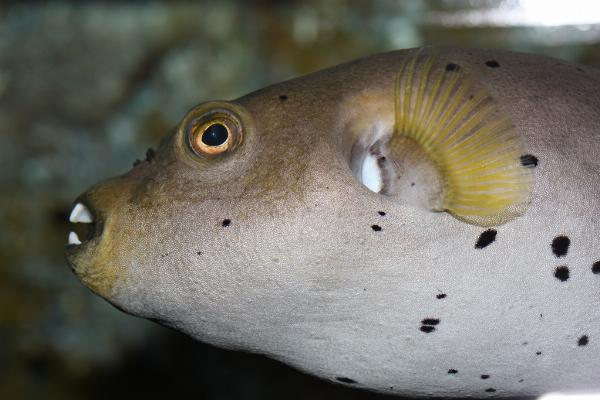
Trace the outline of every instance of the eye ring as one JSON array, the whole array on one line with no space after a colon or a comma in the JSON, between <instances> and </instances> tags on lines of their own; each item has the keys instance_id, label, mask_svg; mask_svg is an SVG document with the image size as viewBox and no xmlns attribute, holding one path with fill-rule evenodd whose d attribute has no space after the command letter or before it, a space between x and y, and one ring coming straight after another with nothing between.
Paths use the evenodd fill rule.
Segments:
<instances>
[{"instance_id":1,"label":"eye ring","mask_svg":"<svg viewBox=\"0 0 600 400\"><path fill-rule=\"evenodd\" d=\"M241 136L241 129L238 122L231 116L223 112L212 112L193 120L189 123L187 131L187 138L188 146L198 155L218 155L232 149L240 142Z\"/></svg>"}]
</instances>

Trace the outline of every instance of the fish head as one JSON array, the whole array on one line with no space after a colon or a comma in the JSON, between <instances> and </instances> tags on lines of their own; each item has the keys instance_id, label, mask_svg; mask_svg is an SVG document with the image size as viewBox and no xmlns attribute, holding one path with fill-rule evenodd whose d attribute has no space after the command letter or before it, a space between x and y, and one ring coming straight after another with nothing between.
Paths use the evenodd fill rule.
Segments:
<instances>
[{"instance_id":1,"label":"fish head","mask_svg":"<svg viewBox=\"0 0 600 400\"><path fill-rule=\"evenodd\" d=\"M333 148L338 145L323 125L327 118L317 105L290 107L294 99L280 96L283 86L233 101L210 101L193 108L163 140L159 147L125 174L99 183L77 198L70 218L78 229L66 250L68 262L80 280L94 292L126 312L175 327L203 340L228 347L235 346L233 337L223 337L223 332L240 332L244 323L253 323L257 310L281 301L286 295L284 288L297 280L296 272L310 265L306 249L319 250L327 237L333 237L331 229L320 230L332 218L321 218L323 214L335 215L335 198L349 197L348 183L356 183L351 176L338 181L336 175L348 176L348 167ZM321 221L312 227L309 221Z\"/></svg>"}]
</instances>

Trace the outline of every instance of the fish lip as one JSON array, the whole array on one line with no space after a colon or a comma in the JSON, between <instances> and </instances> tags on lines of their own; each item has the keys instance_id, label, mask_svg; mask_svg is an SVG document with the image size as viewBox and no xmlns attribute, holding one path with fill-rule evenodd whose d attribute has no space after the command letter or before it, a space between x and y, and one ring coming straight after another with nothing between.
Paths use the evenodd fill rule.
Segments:
<instances>
[{"instance_id":1,"label":"fish lip","mask_svg":"<svg viewBox=\"0 0 600 400\"><path fill-rule=\"evenodd\" d=\"M93 204L93 202L87 194L82 194L76 198L72 205L69 220L70 232L75 232L80 242L79 244L67 243L65 246L65 255L70 266L74 269L74 260L76 256L89 250L90 246L93 246L103 234L104 226L104 218L102 214ZM83 207L91 216L91 222L71 222L74 210L79 207Z\"/></svg>"}]
</instances>

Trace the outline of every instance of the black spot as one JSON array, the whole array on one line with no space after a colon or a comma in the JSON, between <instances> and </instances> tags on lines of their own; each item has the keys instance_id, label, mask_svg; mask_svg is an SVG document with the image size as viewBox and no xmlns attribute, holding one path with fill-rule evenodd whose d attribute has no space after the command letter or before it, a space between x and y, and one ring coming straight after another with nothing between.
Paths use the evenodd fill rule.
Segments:
<instances>
[{"instance_id":1,"label":"black spot","mask_svg":"<svg viewBox=\"0 0 600 400\"><path fill-rule=\"evenodd\" d=\"M500 64L495 60L490 60L485 62L485 65L491 68L495 68L500 67Z\"/></svg>"},{"instance_id":2,"label":"black spot","mask_svg":"<svg viewBox=\"0 0 600 400\"><path fill-rule=\"evenodd\" d=\"M570 239L566 236L562 235L555 238L554 238L551 245L553 253L558 257L561 257L566 255L570 244Z\"/></svg>"},{"instance_id":3,"label":"black spot","mask_svg":"<svg viewBox=\"0 0 600 400\"><path fill-rule=\"evenodd\" d=\"M386 161L386 157L384 156L380 156L378 159L379 162L384 162Z\"/></svg>"},{"instance_id":4,"label":"black spot","mask_svg":"<svg viewBox=\"0 0 600 400\"><path fill-rule=\"evenodd\" d=\"M415 186L415 182L412 182L410 186L413 187Z\"/></svg>"},{"instance_id":5,"label":"black spot","mask_svg":"<svg viewBox=\"0 0 600 400\"><path fill-rule=\"evenodd\" d=\"M592 266L592 272L595 274L600 274L600 261L596 261Z\"/></svg>"},{"instance_id":6,"label":"black spot","mask_svg":"<svg viewBox=\"0 0 600 400\"><path fill-rule=\"evenodd\" d=\"M449 369L448 372L448 374L456 374L459 372L455 369Z\"/></svg>"},{"instance_id":7,"label":"black spot","mask_svg":"<svg viewBox=\"0 0 600 400\"><path fill-rule=\"evenodd\" d=\"M579 67L577 67L576 70L580 72L583 72L583 69Z\"/></svg>"},{"instance_id":8,"label":"black spot","mask_svg":"<svg viewBox=\"0 0 600 400\"><path fill-rule=\"evenodd\" d=\"M162 258L163 256L163 258L168 256L170 254L168 253L164 253L160 255Z\"/></svg>"},{"instance_id":9,"label":"black spot","mask_svg":"<svg viewBox=\"0 0 600 400\"><path fill-rule=\"evenodd\" d=\"M542 353L541 351L538 351L534 354L539 355L543 354Z\"/></svg>"},{"instance_id":10,"label":"black spot","mask_svg":"<svg viewBox=\"0 0 600 400\"><path fill-rule=\"evenodd\" d=\"M587 335L582 335L578 340L578 346L586 346L588 344L589 340L589 339Z\"/></svg>"},{"instance_id":11,"label":"black spot","mask_svg":"<svg viewBox=\"0 0 600 400\"><path fill-rule=\"evenodd\" d=\"M231 220L229 219L224 219L222 222L222 226L225 227L229 226L231 224Z\"/></svg>"},{"instance_id":12,"label":"black spot","mask_svg":"<svg viewBox=\"0 0 600 400\"><path fill-rule=\"evenodd\" d=\"M284 101L288 100L288 96L286 95L280 95L279 98L280 101Z\"/></svg>"},{"instance_id":13,"label":"black spot","mask_svg":"<svg viewBox=\"0 0 600 400\"><path fill-rule=\"evenodd\" d=\"M489 379L490 377L490 375L484 374L482 374L481 377L481 379Z\"/></svg>"},{"instance_id":14,"label":"black spot","mask_svg":"<svg viewBox=\"0 0 600 400\"><path fill-rule=\"evenodd\" d=\"M522 383L524 382L524 379L521 379L517 382Z\"/></svg>"},{"instance_id":15,"label":"black spot","mask_svg":"<svg viewBox=\"0 0 600 400\"><path fill-rule=\"evenodd\" d=\"M353 384L358 383L354 380L346 377L336 377L336 380L340 382L351 384Z\"/></svg>"},{"instance_id":16,"label":"black spot","mask_svg":"<svg viewBox=\"0 0 600 400\"><path fill-rule=\"evenodd\" d=\"M426 333L430 333L434 331L435 331L435 327L427 325L423 325L425 326L421 326L420 329L421 331Z\"/></svg>"},{"instance_id":17,"label":"black spot","mask_svg":"<svg viewBox=\"0 0 600 400\"><path fill-rule=\"evenodd\" d=\"M569 268L565 266L560 266L556 268L554 275L556 278L563 282L568 280L569 278Z\"/></svg>"},{"instance_id":18,"label":"black spot","mask_svg":"<svg viewBox=\"0 0 600 400\"><path fill-rule=\"evenodd\" d=\"M469 100L473 100L474 96L472 93L469 97Z\"/></svg>"},{"instance_id":19,"label":"black spot","mask_svg":"<svg viewBox=\"0 0 600 400\"><path fill-rule=\"evenodd\" d=\"M520 157L521 164L526 167L537 167L538 163L538 158L530 154L525 154Z\"/></svg>"},{"instance_id":20,"label":"black spot","mask_svg":"<svg viewBox=\"0 0 600 400\"><path fill-rule=\"evenodd\" d=\"M454 63L448 63L445 68L447 72L448 71L458 71L460 68L460 66Z\"/></svg>"},{"instance_id":21,"label":"black spot","mask_svg":"<svg viewBox=\"0 0 600 400\"><path fill-rule=\"evenodd\" d=\"M528 345L528 342L526 341L521 344L525 346Z\"/></svg>"},{"instance_id":22,"label":"black spot","mask_svg":"<svg viewBox=\"0 0 600 400\"><path fill-rule=\"evenodd\" d=\"M438 299L443 299L447 297L447 295L443 293L439 294L435 297Z\"/></svg>"},{"instance_id":23,"label":"black spot","mask_svg":"<svg viewBox=\"0 0 600 400\"><path fill-rule=\"evenodd\" d=\"M155 150L151 147L147 149L146 156L146 161L151 162L153 162L155 158L156 154Z\"/></svg>"},{"instance_id":24,"label":"black spot","mask_svg":"<svg viewBox=\"0 0 600 400\"><path fill-rule=\"evenodd\" d=\"M484 391L490 393L496 392L496 389L492 388L489 388Z\"/></svg>"},{"instance_id":25,"label":"black spot","mask_svg":"<svg viewBox=\"0 0 600 400\"><path fill-rule=\"evenodd\" d=\"M378 211L378 213L380 216L384 216L387 214L383 211Z\"/></svg>"},{"instance_id":26,"label":"black spot","mask_svg":"<svg viewBox=\"0 0 600 400\"><path fill-rule=\"evenodd\" d=\"M372 230L377 232L382 230L381 226L375 224L371 226Z\"/></svg>"},{"instance_id":27,"label":"black spot","mask_svg":"<svg viewBox=\"0 0 600 400\"><path fill-rule=\"evenodd\" d=\"M197 254L198 255L202 255L203 254L202 251L198 251Z\"/></svg>"},{"instance_id":28,"label":"black spot","mask_svg":"<svg viewBox=\"0 0 600 400\"><path fill-rule=\"evenodd\" d=\"M425 318L427 319L423 319L422 322L423 325L438 325L440 321L439 319L433 318Z\"/></svg>"},{"instance_id":29,"label":"black spot","mask_svg":"<svg viewBox=\"0 0 600 400\"><path fill-rule=\"evenodd\" d=\"M480 249L484 248L496 240L497 231L494 229L488 229L481 234L476 243L475 246L476 249Z\"/></svg>"}]
</instances>

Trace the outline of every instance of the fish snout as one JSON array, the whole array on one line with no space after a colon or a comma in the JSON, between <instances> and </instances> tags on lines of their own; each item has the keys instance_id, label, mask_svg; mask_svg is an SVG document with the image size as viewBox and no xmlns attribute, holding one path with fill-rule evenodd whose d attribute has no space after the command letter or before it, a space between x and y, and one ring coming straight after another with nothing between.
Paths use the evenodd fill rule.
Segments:
<instances>
[{"instance_id":1,"label":"fish snout","mask_svg":"<svg viewBox=\"0 0 600 400\"><path fill-rule=\"evenodd\" d=\"M119 219L116 215L122 207L121 203L124 196L123 190L117 178L99 184L93 187L76 199L69 215L70 228L65 251L67 263L83 283L96 293L104 297L110 297L114 284L122 274L122 269L114 258L115 249L109 233L111 221Z\"/></svg>"}]
</instances>

